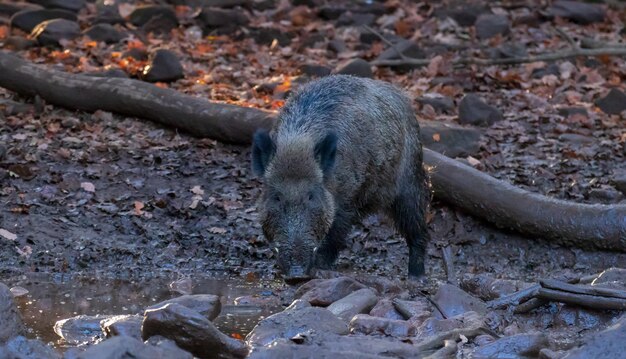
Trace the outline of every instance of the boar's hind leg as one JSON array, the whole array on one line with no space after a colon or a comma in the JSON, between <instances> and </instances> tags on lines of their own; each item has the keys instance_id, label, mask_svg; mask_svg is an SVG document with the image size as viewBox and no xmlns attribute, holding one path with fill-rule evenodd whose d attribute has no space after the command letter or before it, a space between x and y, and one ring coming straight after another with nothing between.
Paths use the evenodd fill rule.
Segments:
<instances>
[{"instance_id":1,"label":"boar's hind leg","mask_svg":"<svg viewBox=\"0 0 626 359\"><path fill-rule=\"evenodd\" d=\"M412 277L417 277L424 274L424 261L426 245L429 238L426 222L426 214L429 199L428 186L424 184L425 172L420 168L414 176L406 176L404 182L397 191L399 192L392 205L391 214L397 229L403 236L407 242L409 249L409 263L408 274Z\"/></svg>"},{"instance_id":2,"label":"boar's hind leg","mask_svg":"<svg viewBox=\"0 0 626 359\"><path fill-rule=\"evenodd\" d=\"M350 213L340 208L336 212L335 218L329 231L317 252L316 263L316 267L320 269L331 269L338 256L340 250L345 247L345 239L351 229L354 216Z\"/></svg>"}]
</instances>

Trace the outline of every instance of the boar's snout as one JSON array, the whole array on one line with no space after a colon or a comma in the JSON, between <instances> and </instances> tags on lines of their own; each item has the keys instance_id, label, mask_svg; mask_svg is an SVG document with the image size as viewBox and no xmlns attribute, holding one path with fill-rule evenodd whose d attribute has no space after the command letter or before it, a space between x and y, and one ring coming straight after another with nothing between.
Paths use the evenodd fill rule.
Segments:
<instances>
[{"instance_id":1,"label":"boar's snout","mask_svg":"<svg viewBox=\"0 0 626 359\"><path fill-rule=\"evenodd\" d=\"M292 252L291 254L284 253L279 255L279 263L285 282L293 284L311 279L313 272L313 266L317 248L313 248L312 250L300 250L297 254Z\"/></svg>"}]
</instances>

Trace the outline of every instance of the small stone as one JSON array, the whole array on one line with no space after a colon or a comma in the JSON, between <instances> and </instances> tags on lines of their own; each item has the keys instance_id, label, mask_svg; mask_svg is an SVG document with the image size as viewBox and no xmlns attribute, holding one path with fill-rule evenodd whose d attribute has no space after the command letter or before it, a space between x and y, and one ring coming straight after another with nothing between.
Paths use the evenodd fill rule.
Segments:
<instances>
[{"instance_id":1,"label":"small stone","mask_svg":"<svg viewBox=\"0 0 626 359\"><path fill-rule=\"evenodd\" d=\"M122 53L122 58L125 58L130 57L136 60L142 61L147 60L149 55L147 51L143 49L137 48L132 48Z\"/></svg>"},{"instance_id":2,"label":"small stone","mask_svg":"<svg viewBox=\"0 0 626 359\"><path fill-rule=\"evenodd\" d=\"M542 68L538 68L533 70L531 76L535 79L540 79L548 75L560 76L560 71L558 65L552 63Z\"/></svg>"},{"instance_id":3,"label":"small stone","mask_svg":"<svg viewBox=\"0 0 626 359\"><path fill-rule=\"evenodd\" d=\"M412 326L409 322L402 320L396 320L371 316L364 314L357 314L350 322L350 332L354 334L356 333L368 335L373 334L382 334L393 337L408 337L416 335L416 327Z\"/></svg>"},{"instance_id":4,"label":"small stone","mask_svg":"<svg viewBox=\"0 0 626 359\"><path fill-rule=\"evenodd\" d=\"M617 88L612 88L609 92L605 97L596 100L595 104L605 113L613 115L617 115L626 110L626 94Z\"/></svg>"},{"instance_id":5,"label":"small stone","mask_svg":"<svg viewBox=\"0 0 626 359\"><path fill-rule=\"evenodd\" d=\"M249 21L246 15L240 10L232 9L234 10L229 10L214 8L208 8L204 7L197 18L205 28L217 28L229 26L239 26L246 25Z\"/></svg>"},{"instance_id":6,"label":"small stone","mask_svg":"<svg viewBox=\"0 0 626 359\"><path fill-rule=\"evenodd\" d=\"M341 40L335 39L328 41L328 50L338 54L343 52L347 50L347 46L345 42Z\"/></svg>"},{"instance_id":7,"label":"small stone","mask_svg":"<svg viewBox=\"0 0 626 359\"><path fill-rule=\"evenodd\" d=\"M139 315L119 315L121 316L116 316L100 321L100 327L107 338L115 336L129 336L137 339L141 339L141 327L143 319L143 316Z\"/></svg>"},{"instance_id":8,"label":"small stone","mask_svg":"<svg viewBox=\"0 0 626 359\"><path fill-rule=\"evenodd\" d=\"M498 47L497 50L498 54L497 58L513 58L524 57L528 56L527 50L524 44L518 43L505 43Z\"/></svg>"},{"instance_id":9,"label":"small stone","mask_svg":"<svg viewBox=\"0 0 626 359\"><path fill-rule=\"evenodd\" d=\"M306 75L313 77L323 77L331 74L331 69L325 66L312 64L306 64L299 67L299 72Z\"/></svg>"},{"instance_id":10,"label":"small stone","mask_svg":"<svg viewBox=\"0 0 626 359\"><path fill-rule=\"evenodd\" d=\"M69 116L64 118L61 123L62 127L67 128L75 128L79 126L80 125L80 121L78 118Z\"/></svg>"},{"instance_id":11,"label":"small stone","mask_svg":"<svg viewBox=\"0 0 626 359\"><path fill-rule=\"evenodd\" d=\"M5 45L4 43L5 48L10 49L16 51L26 50L36 45L37 41L25 38L21 36L11 36L5 40Z\"/></svg>"},{"instance_id":12,"label":"small stone","mask_svg":"<svg viewBox=\"0 0 626 359\"><path fill-rule=\"evenodd\" d=\"M146 340L153 336L161 336L172 340L181 348L190 352L194 355L201 358L225 357L244 358L249 351L242 342L229 337L222 333L203 315L193 310L176 303L170 303L155 309L146 310L142 326L142 338Z\"/></svg>"},{"instance_id":13,"label":"small stone","mask_svg":"<svg viewBox=\"0 0 626 359\"><path fill-rule=\"evenodd\" d=\"M532 284L516 280L498 279L487 273L476 275L467 275L462 278L460 287L464 290L477 296L483 300L493 300L513 293L533 285Z\"/></svg>"},{"instance_id":14,"label":"small stone","mask_svg":"<svg viewBox=\"0 0 626 359\"><path fill-rule=\"evenodd\" d=\"M270 45L276 40L280 46L284 47L290 45L292 36L278 29L274 28L257 28L251 30L251 35L257 44L264 45Z\"/></svg>"},{"instance_id":15,"label":"small stone","mask_svg":"<svg viewBox=\"0 0 626 359\"><path fill-rule=\"evenodd\" d=\"M396 320L403 320L406 318L397 311L391 299L386 298L378 301L378 302L372 309L369 313L370 316Z\"/></svg>"},{"instance_id":16,"label":"small stone","mask_svg":"<svg viewBox=\"0 0 626 359\"><path fill-rule=\"evenodd\" d=\"M405 319L409 319L424 312L429 312L431 308L430 304L427 300L423 299L419 299L412 301L397 299L397 298L392 300L395 308Z\"/></svg>"},{"instance_id":17,"label":"small stone","mask_svg":"<svg viewBox=\"0 0 626 359\"><path fill-rule=\"evenodd\" d=\"M85 34L93 40L108 43L115 43L119 42L127 36L115 28L111 24L101 23L102 24L97 24L85 30Z\"/></svg>"},{"instance_id":18,"label":"small stone","mask_svg":"<svg viewBox=\"0 0 626 359\"><path fill-rule=\"evenodd\" d=\"M448 284L442 284L439 288L433 300L437 303L438 307L445 316L449 318L467 312L472 311L482 315L487 312L487 306L483 301L470 295L458 287Z\"/></svg>"},{"instance_id":19,"label":"small stone","mask_svg":"<svg viewBox=\"0 0 626 359\"><path fill-rule=\"evenodd\" d=\"M15 14L11 18L10 23L12 28L18 28L29 33L39 24L45 21L55 19L65 19L73 21L77 21L77 17L75 13L64 10L56 9L41 9L37 10L23 10Z\"/></svg>"},{"instance_id":20,"label":"small stone","mask_svg":"<svg viewBox=\"0 0 626 359\"><path fill-rule=\"evenodd\" d=\"M25 329L20 315L14 301L14 297L9 288L1 282L0 284L0 344L4 344L10 339L21 334L23 334Z\"/></svg>"},{"instance_id":21,"label":"small stone","mask_svg":"<svg viewBox=\"0 0 626 359\"><path fill-rule=\"evenodd\" d=\"M39 5L32 4L25 2L10 2L6 1L6 2L2 1L0 4L0 17L10 17L19 12L25 10L39 10L44 8Z\"/></svg>"},{"instance_id":22,"label":"small stone","mask_svg":"<svg viewBox=\"0 0 626 359\"><path fill-rule=\"evenodd\" d=\"M313 331L320 333L332 333L342 335L349 333L347 323L339 319L327 309L315 307L304 307L306 308L286 310L263 319L246 337L246 342L250 347L265 346L280 338L289 339L300 333L312 332Z\"/></svg>"},{"instance_id":23,"label":"small stone","mask_svg":"<svg viewBox=\"0 0 626 359\"><path fill-rule=\"evenodd\" d=\"M362 59L358 58L350 61L336 69L335 73L340 74L351 75L359 77L373 78L373 73L370 64L366 61Z\"/></svg>"},{"instance_id":24,"label":"small stone","mask_svg":"<svg viewBox=\"0 0 626 359\"><path fill-rule=\"evenodd\" d=\"M415 42L408 40L403 39L393 44L394 46L388 48L381 53L376 59L376 61L380 61L398 59L400 58L399 52L405 56L411 58L425 58L425 53L419 47Z\"/></svg>"},{"instance_id":25,"label":"small stone","mask_svg":"<svg viewBox=\"0 0 626 359\"><path fill-rule=\"evenodd\" d=\"M31 2L42 6L46 8L53 9L61 9L70 11L77 12L83 8L86 4L86 0L28 0Z\"/></svg>"},{"instance_id":26,"label":"small stone","mask_svg":"<svg viewBox=\"0 0 626 359\"><path fill-rule=\"evenodd\" d=\"M159 49L155 51L149 64L148 63L142 72L141 77L144 81L153 82L170 82L184 77L183 68L176 54L169 50L163 49Z\"/></svg>"},{"instance_id":27,"label":"small stone","mask_svg":"<svg viewBox=\"0 0 626 359\"><path fill-rule=\"evenodd\" d=\"M295 292L294 297L304 300L315 306L327 306L357 290L365 288L365 286L351 278L347 277L337 277L339 278L325 279L315 279L308 282L303 285Z\"/></svg>"},{"instance_id":28,"label":"small stone","mask_svg":"<svg viewBox=\"0 0 626 359\"><path fill-rule=\"evenodd\" d=\"M459 123L464 124L468 124L480 126L489 126L496 122L502 120L502 115L498 109L485 103L480 97L474 94L467 94L461 101L459 105Z\"/></svg>"},{"instance_id":29,"label":"small stone","mask_svg":"<svg viewBox=\"0 0 626 359\"><path fill-rule=\"evenodd\" d=\"M540 350L548 345L547 337L543 334L519 334L513 336L501 338L490 343L479 347L471 353L471 357L477 359L500 358L537 357Z\"/></svg>"},{"instance_id":30,"label":"small stone","mask_svg":"<svg viewBox=\"0 0 626 359\"><path fill-rule=\"evenodd\" d=\"M377 17L373 14L361 13L343 12L337 20L337 26L367 26L372 25L375 21Z\"/></svg>"},{"instance_id":31,"label":"small stone","mask_svg":"<svg viewBox=\"0 0 626 359\"><path fill-rule=\"evenodd\" d=\"M341 319L349 321L357 314L366 313L370 311L378 301L377 293L372 288L364 288L354 292L339 300L331 304L327 309Z\"/></svg>"},{"instance_id":32,"label":"small stone","mask_svg":"<svg viewBox=\"0 0 626 359\"><path fill-rule=\"evenodd\" d=\"M461 5L450 8L443 7L435 12L439 16L447 16L455 20L460 26L467 27L474 25L478 17L483 14L489 13L489 9L486 5L466 4Z\"/></svg>"},{"instance_id":33,"label":"small stone","mask_svg":"<svg viewBox=\"0 0 626 359\"><path fill-rule=\"evenodd\" d=\"M173 303L181 305L197 312L209 320L213 320L221 313L221 306L220 297L216 295L206 294L197 294L193 295L185 295L161 302L146 308L146 310L151 310L159 308L171 303Z\"/></svg>"},{"instance_id":34,"label":"small stone","mask_svg":"<svg viewBox=\"0 0 626 359\"><path fill-rule=\"evenodd\" d=\"M55 350L41 341L36 339L28 339L22 336L17 336L7 342L5 347L0 346L0 358L17 359L60 359L61 355Z\"/></svg>"},{"instance_id":35,"label":"small stone","mask_svg":"<svg viewBox=\"0 0 626 359\"><path fill-rule=\"evenodd\" d=\"M495 36L499 34L503 35L507 34L510 30L510 23L507 17L503 15L483 14L478 17L475 23L476 32L476 36L481 40L490 38Z\"/></svg>"},{"instance_id":36,"label":"small stone","mask_svg":"<svg viewBox=\"0 0 626 359\"><path fill-rule=\"evenodd\" d=\"M57 321L54 326L54 332L68 343L74 345L97 342L105 337L100 326L101 321L114 317L111 315L97 315L93 316L83 315Z\"/></svg>"},{"instance_id":37,"label":"small stone","mask_svg":"<svg viewBox=\"0 0 626 359\"><path fill-rule=\"evenodd\" d=\"M118 6L113 4L109 5L106 1L102 2L100 0L97 4L97 13L95 18L94 23L98 24L99 23L107 23L112 25L117 24L123 24L125 21L121 16L119 12Z\"/></svg>"},{"instance_id":38,"label":"small stone","mask_svg":"<svg viewBox=\"0 0 626 359\"><path fill-rule=\"evenodd\" d=\"M143 26L147 24L154 18L158 18L169 21L174 24L178 24L178 22L175 11L170 6L166 5L146 5L144 6L139 6L129 15L129 19L132 24L136 26Z\"/></svg>"},{"instance_id":39,"label":"small stone","mask_svg":"<svg viewBox=\"0 0 626 359\"><path fill-rule=\"evenodd\" d=\"M588 117L588 112L586 108L582 107L562 107L558 109L558 111L559 115L563 117L567 118L571 117L575 115L581 115L585 117Z\"/></svg>"},{"instance_id":40,"label":"small stone","mask_svg":"<svg viewBox=\"0 0 626 359\"><path fill-rule=\"evenodd\" d=\"M554 317L553 322L554 327L560 326L566 328L573 328L571 327L581 328L578 330L589 330L604 327L611 320L613 316L603 311L597 311L569 305L563 305Z\"/></svg>"},{"instance_id":41,"label":"small stone","mask_svg":"<svg viewBox=\"0 0 626 359\"><path fill-rule=\"evenodd\" d=\"M564 18L582 24L590 24L596 22L603 22L605 17L605 11L600 5L586 3L579 1L574 1L558 0L552 4L549 10L550 14Z\"/></svg>"},{"instance_id":42,"label":"small stone","mask_svg":"<svg viewBox=\"0 0 626 359\"><path fill-rule=\"evenodd\" d=\"M72 40L79 36L80 36L80 28L77 22L64 19L55 19L51 20L45 21L35 27L31 33L31 37L37 40L42 46L54 46L59 45L61 40Z\"/></svg>"},{"instance_id":43,"label":"small stone","mask_svg":"<svg viewBox=\"0 0 626 359\"><path fill-rule=\"evenodd\" d=\"M612 179L612 182L616 189L622 193L622 194L626 195L626 171L622 173L614 175Z\"/></svg>"},{"instance_id":44,"label":"small stone","mask_svg":"<svg viewBox=\"0 0 626 359\"><path fill-rule=\"evenodd\" d=\"M458 329L477 329L485 326L485 319L475 312L470 311L447 319L438 319L431 317L424 320L417 330L418 336L420 338L425 338Z\"/></svg>"},{"instance_id":45,"label":"small stone","mask_svg":"<svg viewBox=\"0 0 626 359\"><path fill-rule=\"evenodd\" d=\"M454 102L451 97L443 96L427 96L423 97L420 97L415 100L423 105L427 104L431 106L439 113L448 113L448 114L453 112L455 107Z\"/></svg>"},{"instance_id":46,"label":"small stone","mask_svg":"<svg viewBox=\"0 0 626 359\"><path fill-rule=\"evenodd\" d=\"M167 358L188 359L192 359L193 355L179 348L177 348L147 345L136 339L128 336L119 336L104 341L96 345L90 347L83 352L76 355L75 359L127 359L131 358L142 359L163 359ZM66 358L70 358L66 353Z\"/></svg>"}]
</instances>

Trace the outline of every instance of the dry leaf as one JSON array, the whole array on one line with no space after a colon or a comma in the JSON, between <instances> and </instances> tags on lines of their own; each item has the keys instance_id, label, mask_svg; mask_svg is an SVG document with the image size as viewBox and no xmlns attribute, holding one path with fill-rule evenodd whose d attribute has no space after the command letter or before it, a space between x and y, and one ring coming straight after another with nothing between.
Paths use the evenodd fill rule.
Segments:
<instances>
[{"instance_id":1,"label":"dry leaf","mask_svg":"<svg viewBox=\"0 0 626 359\"><path fill-rule=\"evenodd\" d=\"M88 192L94 193L95 191L95 186L90 182L82 182L80 185L82 189Z\"/></svg>"},{"instance_id":2,"label":"dry leaf","mask_svg":"<svg viewBox=\"0 0 626 359\"><path fill-rule=\"evenodd\" d=\"M202 195L204 194L204 190L202 190L201 186L197 185L197 186L192 187L190 191L195 194L198 195Z\"/></svg>"},{"instance_id":3,"label":"dry leaf","mask_svg":"<svg viewBox=\"0 0 626 359\"><path fill-rule=\"evenodd\" d=\"M137 215L143 215L144 212L142 210L145 206L142 202L138 201L135 201L134 204L134 213Z\"/></svg>"},{"instance_id":4,"label":"dry leaf","mask_svg":"<svg viewBox=\"0 0 626 359\"><path fill-rule=\"evenodd\" d=\"M1 228L0 229L0 236L1 236L8 240L14 241L17 239L17 235L8 231L8 230Z\"/></svg>"},{"instance_id":5,"label":"dry leaf","mask_svg":"<svg viewBox=\"0 0 626 359\"><path fill-rule=\"evenodd\" d=\"M31 246L26 245L22 248L16 247L15 248L19 255L25 258L29 258L32 253L32 249Z\"/></svg>"},{"instance_id":6,"label":"dry leaf","mask_svg":"<svg viewBox=\"0 0 626 359\"><path fill-rule=\"evenodd\" d=\"M434 133L432 137L435 142L439 142L441 138L440 139L440 134L438 133Z\"/></svg>"}]
</instances>

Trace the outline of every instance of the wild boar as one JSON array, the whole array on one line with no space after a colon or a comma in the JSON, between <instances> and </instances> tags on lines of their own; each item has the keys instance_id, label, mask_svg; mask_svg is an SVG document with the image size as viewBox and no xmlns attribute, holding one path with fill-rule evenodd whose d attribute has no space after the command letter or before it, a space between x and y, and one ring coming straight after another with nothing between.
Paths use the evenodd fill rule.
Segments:
<instances>
[{"instance_id":1,"label":"wild boar","mask_svg":"<svg viewBox=\"0 0 626 359\"><path fill-rule=\"evenodd\" d=\"M367 214L381 212L391 217L397 229L406 239L409 248L408 275L416 277L423 274L425 249L429 236L425 219L431 196L428 175L422 164L422 146L420 140L420 129L409 99L401 91L390 84L375 80L342 75L333 75L308 83L290 97L280 112L271 131L259 130L254 135L252 149L252 168L254 173L262 178L263 188L258 204L259 216L264 234L276 250L278 264L286 279L293 281L308 278L314 268L326 269L332 267L354 223Z\"/></svg>"}]
</instances>

